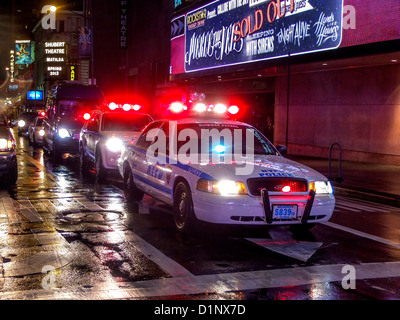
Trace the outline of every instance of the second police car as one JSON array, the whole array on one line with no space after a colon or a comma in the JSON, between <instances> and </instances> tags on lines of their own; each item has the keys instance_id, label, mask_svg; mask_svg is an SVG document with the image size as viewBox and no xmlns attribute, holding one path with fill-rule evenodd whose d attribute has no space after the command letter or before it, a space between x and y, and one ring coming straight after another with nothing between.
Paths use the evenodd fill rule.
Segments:
<instances>
[{"instance_id":1,"label":"second police car","mask_svg":"<svg viewBox=\"0 0 400 320\"><path fill-rule=\"evenodd\" d=\"M148 125L136 141L125 145L119 161L119 170L124 180L125 192L128 200L140 201L145 193L173 207L175 227L180 231L192 230L198 220L218 224L253 225L296 225L307 228L317 223L327 221L331 218L335 204L332 187L327 178L314 170L284 157L262 133L248 124L232 120L187 118L172 120L157 120ZM214 111L221 113L229 109L222 105L212 106L212 110L208 107L198 105L194 108L201 112ZM173 105L172 110L178 111L179 105ZM236 105L231 112L237 112Z\"/></svg>"},{"instance_id":2,"label":"second police car","mask_svg":"<svg viewBox=\"0 0 400 320\"><path fill-rule=\"evenodd\" d=\"M153 120L148 114L138 113L141 107L138 105L125 104L120 106L114 103L110 103L110 110L97 110L88 115L86 121L81 130L79 143L81 170L83 175L87 175L90 171L94 171L98 181L106 179L108 173L113 171L118 172L117 165L122 146L125 142L135 140L142 129Z\"/></svg>"}]
</instances>

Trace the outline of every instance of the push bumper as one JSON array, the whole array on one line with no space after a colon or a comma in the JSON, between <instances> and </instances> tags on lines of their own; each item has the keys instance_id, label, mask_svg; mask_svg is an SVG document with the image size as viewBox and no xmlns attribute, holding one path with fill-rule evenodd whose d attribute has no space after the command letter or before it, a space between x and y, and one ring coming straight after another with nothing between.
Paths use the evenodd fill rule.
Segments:
<instances>
[{"instance_id":1,"label":"push bumper","mask_svg":"<svg viewBox=\"0 0 400 320\"><path fill-rule=\"evenodd\" d=\"M283 225L304 224L322 222L326 222L331 218L335 205L335 200L333 195L316 195L312 192L306 194L290 195L272 195L265 191L263 197L247 196L249 195L225 197L218 195L196 191L192 196L195 214L198 219L204 221L212 223L223 224L256 225ZM272 214L272 210L275 205L293 205L297 207L297 214L295 218L291 219L273 219Z\"/></svg>"}]
</instances>

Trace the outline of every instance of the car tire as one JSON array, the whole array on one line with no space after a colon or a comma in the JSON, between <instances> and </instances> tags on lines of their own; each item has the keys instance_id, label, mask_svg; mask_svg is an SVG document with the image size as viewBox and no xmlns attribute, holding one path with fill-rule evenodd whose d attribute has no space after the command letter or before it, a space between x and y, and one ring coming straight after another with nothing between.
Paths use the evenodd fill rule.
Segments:
<instances>
[{"instance_id":1,"label":"car tire","mask_svg":"<svg viewBox=\"0 0 400 320\"><path fill-rule=\"evenodd\" d=\"M144 192L138 189L134 182L132 173L130 168L128 166L124 171L124 177L123 175L124 181L124 191L126 199L130 202L131 201L140 201L142 200L144 196Z\"/></svg>"},{"instance_id":2,"label":"car tire","mask_svg":"<svg viewBox=\"0 0 400 320\"><path fill-rule=\"evenodd\" d=\"M102 163L102 157L100 151L96 152L95 161L96 179L96 181L100 182L105 181L107 177L107 173Z\"/></svg>"},{"instance_id":3,"label":"car tire","mask_svg":"<svg viewBox=\"0 0 400 320\"><path fill-rule=\"evenodd\" d=\"M196 219L193 207L193 203L190 188L187 183L183 182L179 182L175 188L174 192L173 205L173 213L175 225L176 229L180 232L186 233L192 231L196 223Z\"/></svg>"}]
</instances>

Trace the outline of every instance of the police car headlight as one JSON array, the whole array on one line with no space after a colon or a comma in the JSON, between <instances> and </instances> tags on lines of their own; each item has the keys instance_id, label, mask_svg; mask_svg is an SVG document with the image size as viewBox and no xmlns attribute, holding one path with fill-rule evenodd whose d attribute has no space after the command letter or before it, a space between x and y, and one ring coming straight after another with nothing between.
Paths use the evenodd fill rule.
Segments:
<instances>
[{"instance_id":1,"label":"police car headlight","mask_svg":"<svg viewBox=\"0 0 400 320\"><path fill-rule=\"evenodd\" d=\"M203 179L199 179L197 183L197 190L205 192L219 194L224 196L237 195L243 195L247 194L246 189L243 183L239 181L223 180L219 181Z\"/></svg>"},{"instance_id":2,"label":"police car headlight","mask_svg":"<svg viewBox=\"0 0 400 320\"><path fill-rule=\"evenodd\" d=\"M22 128L23 127L25 126L26 122L24 120L20 120L18 123L18 126Z\"/></svg>"},{"instance_id":3,"label":"police car headlight","mask_svg":"<svg viewBox=\"0 0 400 320\"><path fill-rule=\"evenodd\" d=\"M121 152L123 146L123 142L120 139L116 138L109 138L106 143L106 147L107 147L109 151L116 153L117 152Z\"/></svg>"},{"instance_id":4,"label":"police car headlight","mask_svg":"<svg viewBox=\"0 0 400 320\"><path fill-rule=\"evenodd\" d=\"M71 137L71 136L68 130L63 128L59 130L58 134L61 139L63 139Z\"/></svg>"},{"instance_id":5,"label":"police car headlight","mask_svg":"<svg viewBox=\"0 0 400 320\"><path fill-rule=\"evenodd\" d=\"M309 189L311 190L313 190L317 193L315 194L331 194L333 193L333 189L331 184L330 181L311 181L309 184Z\"/></svg>"}]
</instances>

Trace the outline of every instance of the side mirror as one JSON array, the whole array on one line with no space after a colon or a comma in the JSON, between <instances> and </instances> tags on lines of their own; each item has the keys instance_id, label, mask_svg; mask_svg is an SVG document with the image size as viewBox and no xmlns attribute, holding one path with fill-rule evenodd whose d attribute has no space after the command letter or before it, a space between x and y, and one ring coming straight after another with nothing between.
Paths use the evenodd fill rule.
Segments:
<instances>
[{"instance_id":1,"label":"side mirror","mask_svg":"<svg viewBox=\"0 0 400 320\"><path fill-rule=\"evenodd\" d=\"M287 157L287 147L283 145L279 145L278 144L277 149L281 155L285 157L286 155Z\"/></svg>"}]
</instances>

